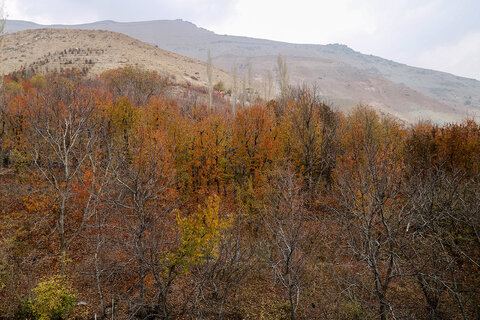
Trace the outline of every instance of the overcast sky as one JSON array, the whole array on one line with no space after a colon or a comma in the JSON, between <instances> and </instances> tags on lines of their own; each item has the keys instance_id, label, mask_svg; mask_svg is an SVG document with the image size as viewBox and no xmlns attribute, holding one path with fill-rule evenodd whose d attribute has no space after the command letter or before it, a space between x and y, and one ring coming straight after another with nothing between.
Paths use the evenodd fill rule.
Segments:
<instances>
[{"instance_id":1,"label":"overcast sky","mask_svg":"<svg viewBox=\"0 0 480 320\"><path fill-rule=\"evenodd\" d=\"M415 66L444 71L467 77L480 79L480 0L5 0L8 18L28 20L44 24L77 24L101 20L130 21L165 19L183 19L220 34L239 35L298 43L313 43L317 44L338 43L346 44L355 50Z\"/></svg>"}]
</instances>

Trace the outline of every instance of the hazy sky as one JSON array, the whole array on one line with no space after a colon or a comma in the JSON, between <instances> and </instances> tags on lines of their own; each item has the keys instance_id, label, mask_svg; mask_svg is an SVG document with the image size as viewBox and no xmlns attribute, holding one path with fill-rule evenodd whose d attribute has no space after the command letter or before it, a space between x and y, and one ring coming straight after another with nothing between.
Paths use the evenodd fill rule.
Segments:
<instances>
[{"instance_id":1,"label":"hazy sky","mask_svg":"<svg viewBox=\"0 0 480 320\"><path fill-rule=\"evenodd\" d=\"M220 34L241 35L289 42L326 44L331 43L343 43L360 52L374 55L411 65L444 71L480 80L480 0L6 0L6 8L9 19L23 19L45 24L59 23L74 24L101 20L132 21L164 19L184 19Z\"/></svg>"}]
</instances>

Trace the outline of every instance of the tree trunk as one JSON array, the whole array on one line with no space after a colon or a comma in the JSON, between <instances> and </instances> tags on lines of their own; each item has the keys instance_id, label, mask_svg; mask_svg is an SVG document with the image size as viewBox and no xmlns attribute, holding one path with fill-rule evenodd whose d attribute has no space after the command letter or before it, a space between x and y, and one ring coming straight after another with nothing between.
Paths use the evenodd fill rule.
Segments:
<instances>
[{"instance_id":1,"label":"tree trunk","mask_svg":"<svg viewBox=\"0 0 480 320\"><path fill-rule=\"evenodd\" d=\"M387 320L387 306L386 302L382 300L383 301L380 301L379 311L379 315L381 320Z\"/></svg>"},{"instance_id":2,"label":"tree trunk","mask_svg":"<svg viewBox=\"0 0 480 320\"><path fill-rule=\"evenodd\" d=\"M64 204L61 205L59 216L59 223L58 221L59 226L60 246L60 270L62 275L66 275L66 247L65 226L65 211Z\"/></svg>"}]
</instances>

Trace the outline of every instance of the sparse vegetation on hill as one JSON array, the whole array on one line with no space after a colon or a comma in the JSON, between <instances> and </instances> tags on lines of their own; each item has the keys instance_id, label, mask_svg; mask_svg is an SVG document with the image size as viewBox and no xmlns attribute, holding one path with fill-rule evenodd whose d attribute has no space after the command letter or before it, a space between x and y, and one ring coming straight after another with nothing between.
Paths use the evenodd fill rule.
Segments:
<instances>
[{"instance_id":1,"label":"sparse vegetation on hill","mask_svg":"<svg viewBox=\"0 0 480 320\"><path fill-rule=\"evenodd\" d=\"M160 49L124 35L108 31L63 29L36 29L5 35L5 45L2 51L0 69L0 74L6 74L21 71L28 77L32 76L36 73L61 72L73 69L79 70L84 74L91 76L99 75L107 70L132 65L158 72L163 75L171 77L173 81L181 84L189 82L196 86L207 85L207 65L203 62ZM228 85L232 83L230 74L216 68L212 68L212 81L222 81Z\"/></svg>"}]
</instances>

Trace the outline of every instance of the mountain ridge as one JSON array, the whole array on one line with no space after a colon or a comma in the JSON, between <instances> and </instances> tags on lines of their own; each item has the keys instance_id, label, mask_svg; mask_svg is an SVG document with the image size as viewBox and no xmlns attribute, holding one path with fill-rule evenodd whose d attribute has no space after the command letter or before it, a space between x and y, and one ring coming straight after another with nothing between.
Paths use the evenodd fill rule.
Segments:
<instances>
[{"instance_id":1,"label":"mountain ridge","mask_svg":"<svg viewBox=\"0 0 480 320\"><path fill-rule=\"evenodd\" d=\"M220 35L189 22L178 20L157 20L130 22L117 22L108 20L78 25L53 25L58 27L108 30L125 34L142 41L191 58L205 61L210 49L215 66L230 71L234 63L238 64L240 73L246 76L250 64L253 70L253 79L258 88L264 86L266 74L274 69L277 55L281 54L288 62L292 84L315 83L321 89L321 95L343 104L346 108L361 102L373 105L383 110L410 121L426 118L439 122L446 122L460 119L480 112L480 81L457 76L444 72L414 67L375 56L362 54L343 44L297 44L238 36ZM29 22L8 20L5 31L10 32L26 28L49 27Z\"/></svg>"}]
</instances>

